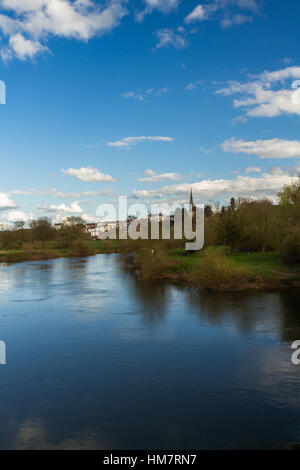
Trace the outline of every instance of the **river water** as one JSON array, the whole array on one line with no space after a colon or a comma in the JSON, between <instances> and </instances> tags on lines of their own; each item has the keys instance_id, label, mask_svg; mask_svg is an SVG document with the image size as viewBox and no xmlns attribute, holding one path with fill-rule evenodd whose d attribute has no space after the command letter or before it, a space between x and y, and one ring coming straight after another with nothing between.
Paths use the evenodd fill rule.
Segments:
<instances>
[{"instance_id":1,"label":"river water","mask_svg":"<svg viewBox=\"0 0 300 470\"><path fill-rule=\"evenodd\" d=\"M0 339L6 343L6 365L0 365L0 449L29 449L245 449L281 448L292 442L300 442L300 366L291 364L292 342L300 338L300 291L292 291L281 293L197 293L191 290L158 282L139 281L120 267L117 255L100 255L85 259L62 259L0 266Z\"/></svg>"}]
</instances>

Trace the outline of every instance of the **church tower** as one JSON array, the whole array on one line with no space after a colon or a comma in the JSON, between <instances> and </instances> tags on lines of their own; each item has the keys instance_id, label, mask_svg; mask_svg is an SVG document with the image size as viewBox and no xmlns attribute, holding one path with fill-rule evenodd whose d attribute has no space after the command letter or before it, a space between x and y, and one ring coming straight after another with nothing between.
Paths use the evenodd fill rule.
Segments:
<instances>
[{"instance_id":1,"label":"church tower","mask_svg":"<svg viewBox=\"0 0 300 470\"><path fill-rule=\"evenodd\" d=\"M192 189L191 187L190 194L190 205L193 209L194 204L193 203L193 198Z\"/></svg>"},{"instance_id":2,"label":"church tower","mask_svg":"<svg viewBox=\"0 0 300 470\"><path fill-rule=\"evenodd\" d=\"M192 189L191 187L190 194L190 210L192 213L194 217L196 210L196 208L193 201L193 196Z\"/></svg>"}]
</instances>

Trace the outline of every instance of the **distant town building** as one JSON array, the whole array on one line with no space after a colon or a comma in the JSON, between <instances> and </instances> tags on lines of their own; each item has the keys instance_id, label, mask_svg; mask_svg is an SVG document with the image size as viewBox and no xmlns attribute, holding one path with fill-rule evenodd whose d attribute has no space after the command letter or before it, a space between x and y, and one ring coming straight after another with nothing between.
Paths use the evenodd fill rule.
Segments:
<instances>
[{"instance_id":1,"label":"distant town building","mask_svg":"<svg viewBox=\"0 0 300 470\"><path fill-rule=\"evenodd\" d=\"M98 239L103 238L103 234L108 232L112 230L127 230L128 226L132 221L137 218L134 216L129 216L128 220L122 221L107 221L87 223L85 225L85 232L89 234L92 239ZM174 220L175 214L165 214L160 213L156 214L148 214L148 223L160 223L165 220L169 219L171 224L174 224ZM196 214L196 206L194 205L192 187L190 191L189 209L192 213L193 219ZM64 226L68 226L72 225L71 221L66 220L60 223L55 223L54 226L56 230L61 230ZM175 212L179 211L183 214L186 209L177 208ZM1 231L1 224L0 229Z\"/></svg>"}]
</instances>

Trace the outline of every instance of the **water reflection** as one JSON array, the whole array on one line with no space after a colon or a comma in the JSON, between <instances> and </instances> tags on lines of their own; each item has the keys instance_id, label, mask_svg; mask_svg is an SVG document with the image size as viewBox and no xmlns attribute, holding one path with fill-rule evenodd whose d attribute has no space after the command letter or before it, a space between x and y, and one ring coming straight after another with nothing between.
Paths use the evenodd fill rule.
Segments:
<instances>
[{"instance_id":1,"label":"water reflection","mask_svg":"<svg viewBox=\"0 0 300 470\"><path fill-rule=\"evenodd\" d=\"M279 305L279 294L257 293L231 293L207 292L203 291L200 295L192 292L187 298L191 306L192 311L198 315L200 320L206 319L212 326L220 326L224 324L229 323L241 333L248 333L254 330L258 330L271 329L277 326Z\"/></svg>"},{"instance_id":2,"label":"water reflection","mask_svg":"<svg viewBox=\"0 0 300 470\"><path fill-rule=\"evenodd\" d=\"M55 436L50 435L49 431L41 419L37 418L29 419L17 426L17 432L15 436L15 440L10 448L12 450L103 450L113 448L116 446L110 441L108 441L106 437L98 435L92 431L65 438L64 440L58 441Z\"/></svg>"},{"instance_id":3,"label":"water reflection","mask_svg":"<svg viewBox=\"0 0 300 470\"><path fill-rule=\"evenodd\" d=\"M169 300L168 296L170 295L170 287L165 283L157 281L140 281L133 277L130 285L132 293L136 301L139 305L139 310L145 324L150 325L163 321L167 312L167 305Z\"/></svg>"},{"instance_id":4,"label":"water reflection","mask_svg":"<svg viewBox=\"0 0 300 470\"><path fill-rule=\"evenodd\" d=\"M290 343L296 340L300 339L300 326L299 303L299 295L298 291L293 291L289 292L285 292L280 295L281 309L281 323L280 328L282 340Z\"/></svg>"},{"instance_id":5,"label":"water reflection","mask_svg":"<svg viewBox=\"0 0 300 470\"><path fill-rule=\"evenodd\" d=\"M85 259L62 259L0 267L0 339L6 340L8 365L0 368L0 448L40 449L95 448L166 448L199 449L230 448L277 448L291 441L300 441L300 369L291 363L291 341L300 339L299 292L265 293L197 293L189 289L160 282L140 281L120 268L116 255L102 255Z\"/></svg>"}]
</instances>

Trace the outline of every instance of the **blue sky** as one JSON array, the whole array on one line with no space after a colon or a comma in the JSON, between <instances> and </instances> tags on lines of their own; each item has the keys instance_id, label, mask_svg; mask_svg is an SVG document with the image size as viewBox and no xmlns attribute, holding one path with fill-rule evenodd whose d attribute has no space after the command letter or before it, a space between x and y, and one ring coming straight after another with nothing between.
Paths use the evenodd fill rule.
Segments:
<instances>
[{"instance_id":1,"label":"blue sky","mask_svg":"<svg viewBox=\"0 0 300 470\"><path fill-rule=\"evenodd\" d=\"M127 194L133 202L186 202L192 186L197 202L223 201L232 196L255 197L274 197L282 185L292 182L300 171L300 86L300 70L298 49L300 6L298 0L222 0L204 1L164 0L108 1L76 0L0 0L0 79L6 83L7 91L6 105L0 105L1 136L0 145L1 167L0 222L5 224L17 220L46 215L57 221L69 215L81 215L87 220L93 220L98 204L116 200L119 195Z\"/></svg>"}]
</instances>

